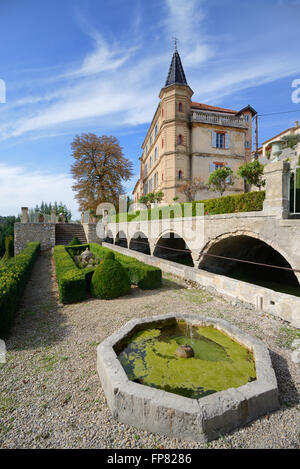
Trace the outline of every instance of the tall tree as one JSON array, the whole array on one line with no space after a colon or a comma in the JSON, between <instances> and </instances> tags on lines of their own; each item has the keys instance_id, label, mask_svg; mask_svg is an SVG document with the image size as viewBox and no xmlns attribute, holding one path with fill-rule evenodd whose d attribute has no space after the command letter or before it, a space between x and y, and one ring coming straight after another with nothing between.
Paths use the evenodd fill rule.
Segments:
<instances>
[{"instance_id":1,"label":"tall tree","mask_svg":"<svg viewBox=\"0 0 300 469\"><path fill-rule=\"evenodd\" d=\"M127 181L133 174L133 166L131 162L124 157L122 150L117 139L112 136L97 136L92 133L85 133L75 137L71 145L72 149L72 155L75 160L71 167L71 171L75 182L72 187L76 194L75 198L77 199L81 210L96 209L99 203L104 202L110 202L117 206L119 196L125 193L122 184L123 181Z\"/></svg>"}]
</instances>

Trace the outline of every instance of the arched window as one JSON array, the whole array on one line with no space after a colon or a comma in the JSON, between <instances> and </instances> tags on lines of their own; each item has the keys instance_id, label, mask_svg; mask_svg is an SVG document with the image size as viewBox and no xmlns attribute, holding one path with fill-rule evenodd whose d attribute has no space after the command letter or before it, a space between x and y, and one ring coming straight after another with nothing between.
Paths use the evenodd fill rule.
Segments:
<instances>
[{"instance_id":1,"label":"arched window","mask_svg":"<svg viewBox=\"0 0 300 469\"><path fill-rule=\"evenodd\" d=\"M182 180L183 176L183 174L182 170L179 170L178 173L178 179L181 180Z\"/></svg>"},{"instance_id":2,"label":"arched window","mask_svg":"<svg viewBox=\"0 0 300 469\"><path fill-rule=\"evenodd\" d=\"M177 141L178 145L183 145L183 136L180 134L179 133Z\"/></svg>"},{"instance_id":3,"label":"arched window","mask_svg":"<svg viewBox=\"0 0 300 469\"><path fill-rule=\"evenodd\" d=\"M178 104L178 112L183 112L183 106L181 102Z\"/></svg>"}]
</instances>

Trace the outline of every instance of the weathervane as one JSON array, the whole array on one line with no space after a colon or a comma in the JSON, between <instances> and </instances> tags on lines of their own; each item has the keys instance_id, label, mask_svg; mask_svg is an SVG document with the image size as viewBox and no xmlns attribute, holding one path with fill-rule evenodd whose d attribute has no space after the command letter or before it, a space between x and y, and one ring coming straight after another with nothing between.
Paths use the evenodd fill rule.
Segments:
<instances>
[{"instance_id":1,"label":"weathervane","mask_svg":"<svg viewBox=\"0 0 300 469\"><path fill-rule=\"evenodd\" d=\"M177 50L177 46L178 38L174 37L173 36L174 44L174 48L176 52Z\"/></svg>"}]
</instances>

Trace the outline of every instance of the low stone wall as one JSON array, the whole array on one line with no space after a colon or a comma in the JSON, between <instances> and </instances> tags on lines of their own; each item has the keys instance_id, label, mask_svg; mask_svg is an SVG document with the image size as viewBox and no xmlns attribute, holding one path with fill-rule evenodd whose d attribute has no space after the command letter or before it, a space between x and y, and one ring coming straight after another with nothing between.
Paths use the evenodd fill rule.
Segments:
<instances>
[{"instance_id":1,"label":"low stone wall","mask_svg":"<svg viewBox=\"0 0 300 469\"><path fill-rule=\"evenodd\" d=\"M28 242L33 242L37 241L40 242L41 250L46 250L55 246L55 223L14 223L14 237L15 255L18 254L24 249Z\"/></svg>"},{"instance_id":2,"label":"low stone wall","mask_svg":"<svg viewBox=\"0 0 300 469\"><path fill-rule=\"evenodd\" d=\"M300 298L248 283L195 268L182 265L177 263L138 252L103 242L102 245L117 252L133 257L147 264L159 267L164 272L175 275L183 279L193 281L204 287L212 288L222 295L252 304L260 312L266 312L278 317L289 322L293 326L300 329Z\"/></svg>"}]
</instances>

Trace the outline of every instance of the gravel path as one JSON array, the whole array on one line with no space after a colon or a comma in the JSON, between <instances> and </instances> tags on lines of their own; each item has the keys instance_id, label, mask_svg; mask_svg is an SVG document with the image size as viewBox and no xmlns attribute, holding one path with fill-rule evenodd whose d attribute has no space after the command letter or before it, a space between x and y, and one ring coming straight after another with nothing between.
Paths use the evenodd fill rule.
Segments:
<instances>
[{"instance_id":1,"label":"gravel path","mask_svg":"<svg viewBox=\"0 0 300 469\"><path fill-rule=\"evenodd\" d=\"M205 447L216 448L299 448L300 407L299 402L300 380L300 367L291 360L291 341L300 334L282 321L265 314L260 314L243 305L235 306L219 297L213 297L210 293L192 288L169 276L165 278L163 288L155 291L144 291L134 288L124 297L110 301L92 299L82 303L64 306L59 305L51 255L47 252L39 255L27 287L14 329L7 343L7 363L0 365L0 447L5 448L197 448ZM247 332L260 338L267 344L271 352L280 390L281 409L223 437L206 445L170 439L136 429L117 422L110 415L96 370L96 347L105 337L132 318L168 312L189 312L224 318Z\"/></svg>"}]
</instances>

